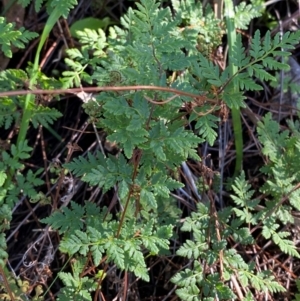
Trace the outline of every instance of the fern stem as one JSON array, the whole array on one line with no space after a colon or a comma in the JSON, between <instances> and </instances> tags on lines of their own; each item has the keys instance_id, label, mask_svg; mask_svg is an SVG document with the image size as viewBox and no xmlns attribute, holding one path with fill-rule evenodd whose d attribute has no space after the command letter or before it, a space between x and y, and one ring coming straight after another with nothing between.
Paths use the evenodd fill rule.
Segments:
<instances>
[{"instance_id":1,"label":"fern stem","mask_svg":"<svg viewBox=\"0 0 300 301\"><path fill-rule=\"evenodd\" d=\"M232 0L224 0L225 8L225 16L227 31L229 51L229 66L230 76L233 77L238 72L238 68L234 65L232 61L233 55L233 47L236 41L236 31L234 17L235 16L233 2ZM236 162L235 166L234 177L240 173L242 167L243 153L243 144L242 129L240 113L240 108L231 108L232 117L234 134L235 141L236 155ZM233 82L233 88L236 92L240 88Z\"/></svg>"}]
</instances>

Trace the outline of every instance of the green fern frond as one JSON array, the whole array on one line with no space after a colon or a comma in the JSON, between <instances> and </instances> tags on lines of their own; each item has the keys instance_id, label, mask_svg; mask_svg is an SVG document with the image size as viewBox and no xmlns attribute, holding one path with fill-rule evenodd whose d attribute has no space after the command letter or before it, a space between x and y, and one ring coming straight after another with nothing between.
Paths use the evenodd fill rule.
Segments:
<instances>
[{"instance_id":1,"label":"green fern frond","mask_svg":"<svg viewBox=\"0 0 300 301\"><path fill-rule=\"evenodd\" d=\"M47 10L49 14L50 15L53 10L56 9L57 9L64 18L67 18L71 9L73 9L77 4L78 3L77 0L59 1L61 0L49 0L47 3Z\"/></svg>"},{"instance_id":2,"label":"green fern frond","mask_svg":"<svg viewBox=\"0 0 300 301\"><path fill-rule=\"evenodd\" d=\"M250 22L252 20L255 18L260 17L262 13L261 11L262 7L260 6L256 6L251 3L252 4L246 4L246 2L241 2L239 5L235 6L235 22L236 28L245 30L247 29ZM250 1L253 2L255 1Z\"/></svg>"},{"instance_id":3,"label":"green fern frond","mask_svg":"<svg viewBox=\"0 0 300 301\"><path fill-rule=\"evenodd\" d=\"M17 47L20 48L24 48L26 43L31 40L39 36L38 35L38 34L31 32L30 32L26 30L22 27L17 30L13 30L15 29L15 24L11 23L6 23L6 21L4 17L0 17L0 41L1 49L6 56L10 58L12 57L12 53L11 49L12 45Z\"/></svg>"},{"instance_id":4,"label":"green fern frond","mask_svg":"<svg viewBox=\"0 0 300 301\"><path fill-rule=\"evenodd\" d=\"M49 224L54 230L58 230L59 234L63 234L67 235L68 231L73 231L70 233L73 233L76 229L81 230L83 227L83 223L82 219L84 215L84 208L77 204L72 201L71 202L71 208L64 207L61 212L59 211L54 212L51 216L48 217L41 220L41 222Z\"/></svg>"},{"instance_id":5,"label":"green fern frond","mask_svg":"<svg viewBox=\"0 0 300 301\"><path fill-rule=\"evenodd\" d=\"M58 118L62 117L62 114L57 110L53 108L46 107L39 105L40 106L35 106L32 110L32 118L31 120L34 127L37 128L39 124L44 125L42 126L47 127L49 125L54 124L52 123L58 119Z\"/></svg>"}]
</instances>

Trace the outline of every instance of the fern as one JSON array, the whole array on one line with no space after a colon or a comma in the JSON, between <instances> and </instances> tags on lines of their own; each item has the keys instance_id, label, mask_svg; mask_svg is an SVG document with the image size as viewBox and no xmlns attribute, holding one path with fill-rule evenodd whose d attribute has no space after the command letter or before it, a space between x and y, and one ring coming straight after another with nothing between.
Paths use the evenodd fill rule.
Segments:
<instances>
[{"instance_id":1,"label":"fern","mask_svg":"<svg viewBox=\"0 0 300 301\"><path fill-rule=\"evenodd\" d=\"M39 36L38 35L38 34L24 30L26 29L22 27L17 30L14 30L15 26L15 24L11 23L6 23L6 21L4 17L0 17L0 41L1 49L6 56L10 58L12 57L12 54L11 47L14 46L18 48L25 48L25 43L27 43L31 40Z\"/></svg>"},{"instance_id":2,"label":"fern","mask_svg":"<svg viewBox=\"0 0 300 301\"><path fill-rule=\"evenodd\" d=\"M20 114L17 110L17 105L9 98L4 98L0 104L0 126L5 128L6 130L9 129L14 121L18 122L20 118Z\"/></svg>"},{"instance_id":3,"label":"fern","mask_svg":"<svg viewBox=\"0 0 300 301\"><path fill-rule=\"evenodd\" d=\"M215 129L217 128L217 124L216 124L219 120L219 118L211 114L206 114L200 118L198 118L206 108L204 105L201 109L198 109L193 112L192 113L189 119L189 121L197 120L195 127L197 129L199 129L199 134L204 140L208 141L209 145L213 145L217 137L217 133Z\"/></svg>"},{"instance_id":4,"label":"fern","mask_svg":"<svg viewBox=\"0 0 300 301\"><path fill-rule=\"evenodd\" d=\"M55 109L51 109L47 107L40 106L36 106L35 109L32 110L32 123L35 128L37 128L39 124L45 126L43 127L47 127L49 124L53 124L53 122L63 115L58 111Z\"/></svg>"},{"instance_id":5,"label":"fern","mask_svg":"<svg viewBox=\"0 0 300 301\"><path fill-rule=\"evenodd\" d=\"M110 27L108 36L101 30L89 30L77 31L81 47L67 51L65 61L67 68L60 81L54 81L37 70L38 52L34 67L30 66L27 71L7 70L0 73L0 90L5 91L23 89L30 80L30 89L48 89L80 87L86 84L100 86L140 86L125 92L119 89L88 96L83 107L95 127L106 131L108 140L116 143L119 152L115 157L98 152L75 158L62 166L70 173L109 196L112 189L122 211L109 214L108 209L89 202L80 205L71 200L70 207L63 207L42 220L61 235L59 250L71 256L71 271L58 273L64 286L58 294L58 300L92 300L91 294L101 286L102 276L107 276L102 270L95 276L82 276L84 272L99 269L100 264L113 266L119 271L128 271L146 281L150 280L146 261L148 257L168 254L174 226L180 224L180 211L172 194L184 186L178 175L178 169L189 159L199 161L198 145L205 142L213 146L217 138L220 106L226 104L234 113L244 106L245 91L256 91L262 88L258 81L274 81L273 70L286 70L288 65L277 61L277 55L287 57L300 38L300 32L286 33L281 40L278 34L273 39L268 31L263 39L257 30L247 51L239 34L232 50L230 64L238 69L236 73L229 67L222 69L211 61L211 55L221 43L225 30L224 21L216 18L212 9L194 0L172 1L173 10L169 7L163 8L160 1L141 0L122 17L120 26ZM258 273L254 265L231 248L232 243L247 245L253 244L252 226L260 225L262 230L260 239L272 240L284 253L295 257L299 256L287 230L280 226L292 221L292 209L299 209L299 192L293 189L299 181L300 159L299 124L289 124L290 130L282 132L268 114L258 125L258 135L268 162L261 170L268 179L259 191L266 196L262 203L256 196L257 192L248 183L243 173L233 181L231 199L235 205L215 211L212 204L197 204L197 210L185 218L181 231L191 233L177 250L177 255L188 258L190 264L171 279L177 286L176 294L183 300L225 300L237 298L228 284L233 274L237 276L241 285L250 287L244 300L254 300L252 290L276 293L284 290L270 272ZM32 199L42 198L35 189L43 183L39 178L41 170L24 172L24 161L28 160L32 150L24 140L27 125L16 145L12 144L10 150L1 150L0 175L0 230L0 262L3 266L7 257L3 231L7 230L14 204L22 194ZM38 103L33 97L4 97L0 103L0 125L8 129L23 118L26 126L30 119L34 127L50 125L61 116L60 112ZM45 4L50 16L40 40L45 40L57 18L67 15L77 5L77 1L38 0L34 3L37 11ZM2 48L8 55L12 45L21 47L35 35L23 30L14 31L13 26L0 19L0 33L2 25ZM241 3L235 10L235 21L238 28L245 29L251 19L259 15L258 7ZM140 85L159 86L145 91ZM174 96L169 88L178 90ZM21 1L25 6L29 1Z\"/></svg>"},{"instance_id":6,"label":"fern","mask_svg":"<svg viewBox=\"0 0 300 301\"><path fill-rule=\"evenodd\" d=\"M266 291L268 288L268 290L273 293L280 292L286 291L285 290L279 283L273 279L275 279L274 276L270 275L270 271L264 271L257 274L259 275L256 276L252 275L251 280L253 287L262 291Z\"/></svg>"},{"instance_id":7,"label":"fern","mask_svg":"<svg viewBox=\"0 0 300 301\"><path fill-rule=\"evenodd\" d=\"M239 5L235 6L235 18L236 28L241 29L247 29L249 24L250 24L250 21L257 17L261 16L261 11L262 7L253 4L254 1L250 1L253 3L247 5L245 2L241 2Z\"/></svg>"},{"instance_id":8,"label":"fern","mask_svg":"<svg viewBox=\"0 0 300 301\"><path fill-rule=\"evenodd\" d=\"M33 187L38 187L42 185L44 183L41 179L36 176L39 176L41 174L42 170L42 168L34 173L30 170L28 172L25 178L22 174L16 174L17 187L21 190L24 195L26 195L31 198L32 196L33 198L36 194L36 189Z\"/></svg>"},{"instance_id":9,"label":"fern","mask_svg":"<svg viewBox=\"0 0 300 301\"><path fill-rule=\"evenodd\" d=\"M277 244L283 252L292 256L296 257L300 257L299 253L298 253L294 244L292 240L284 239L291 234L288 232L279 231L279 225L275 222L274 218L268 218L264 223L264 225L262 233L263 234L265 238L269 239L271 237L275 244Z\"/></svg>"},{"instance_id":10,"label":"fern","mask_svg":"<svg viewBox=\"0 0 300 301\"><path fill-rule=\"evenodd\" d=\"M124 156L121 155L118 159L112 156L105 160L105 165L98 165L83 177L83 180L93 185L98 185L104 188L105 191L112 187L117 182L123 182L126 186L132 183L131 177L132 171L132 167L125 160Z\"/></svg>"},{"instance_id":11,"label":"fern","mask_svg":"<svg viewBox=\"0 0 300 301\"><path fill-rule=\"evenodd\" d=\"M84 266L84 261L81 259L74 261L73 266L73 273L59 272L58 276L61 280L65 286L61 290L58 295L58 301L75 300L93 301L90 292L96 289L97 285L96 281L91 279L87 277L81 277L80 274Z\"/></svg>"},{"instance_id":12,"label":"fern","mask_svg":"<svg viewBox=\"0 0 300 301\"><path fill-rule=\"evenodd\" d=\"M250 190L250 187L245 180L244 173L236 180L233 188L237 196L231 196L238 206L242 206L243 209L233 208L238 217L249 223L255 224L260 221L263 225L262 235L267 239L272 239L274 243L278 245L283 252L295 257L300 257L292 240L288 239L290 233L286 231L281 231L278 221L285 223L293 223L293 218L291 214L291 207L299 208L299 194L298 190L293 191L295 183L298 183L299 171L297 164L295 164L300 153L297 147L297 139L287 130L280 132L280 128L278 124L271 119L271 115L267 114L259 124L258 129L259 139L263 147L262 152L269 157L269 163L260 169L268 176L268 181L259 189L266 195L270 195L274 200L266 202L266 208L262 208L260 212L255 213L256 209L259 204L259 200L251 200L254 192ZM280 204L282 198L291 193L290 203L284 206ZM274 212L270 218L265 218L268 212ZM291 127L295 130L294 124L290 123Z\"/></svg>"},{"instance_id":13,"label":"fern","mask_svg":"<svg viewBox=\"0 0 300 301\"><path fill-rule=\"evenodd\" d=\"M198 22L199 18L203 17L203 10L201 2L196 2L193 0L177 1L179 0L172 0L172 5L178 14L180 14L183 19L189 24L194 24Z\"/></svg>"},{"instance_id":14,"label":"fern","mask_svg":"<svg viewBox=\"0 0 300 301\"><path fill-rule=\"evenodd\" d=\"M40 11L42 6L45 1L46 0L36 0L35 3L34 8L35 6L35 11L38 12ZM28 0L20 0L19 2L23 7L27 7L30 3L32 1Z\"/></svg>"},{"instance_id":15,"label":"fern","mask_svg":"<svg viewBox=\"0 0 300 301\"><path fill-rule=\"evenodd\" d=\"M20 112L19 107L24 105L25 101L25 97L19 96L20 97L6 98L0 101L0 126L4 126L7 130L11 126L13 122L20 122L20 118L21 116ZM0 86L2 91L17 90L27 86L29 80L27 75L32 72L32 68L30 66L27 71L11 69L0 72ZM34 103L30 103L31 111L31 118L34 128L41 124L46 127L63 115L55 109L51 109L43 105L37 105ZM39 88L44 89L52 89L57 88L60 86L59 82L53 79L49 78L40 72L37 72L37 77L39 81Z\"/></svg>"},{"instance_id":16,"label":"fern","mask_svg":"<svg viewBox=\"0 0 300 301\"><path fill-rule=\"evenodd\" d=\"M58 211L53 213L50 217L42 219L41 221L50 225L61 234L65 233L65 235L67 234L68 230L72 231L71 233L78 229L80 231L83 227L83 223L82 219L84 214L84 208L80 206L73 202L71 202L71 209L64 207L61 212Z\"/></svg>"},{"instance_id":17,"label":"fern","mask_svg":"<svg viewBox=\"0 0 300 301\"><path fill-rule=\"evenodd\" d=\"M299 194L298 190L292 191L296 183L298 183L300 176L299 172L298 157L300 156L298 140L293 123L290 123L291 129L281 132L278 124L271 119L271 115L267 114L259 125L258 129L259 139L261 140L263 147L262 152L269 157L270 163L261 169L265 173L269 175L270 179L263 186L261 190L266 193L266 192L271 194L275 200L279 201L284 195L291 193L290 198L290 204L298 210L299 206L298 198Z\"/></svg>"},{"instance_id":18,"label":"fern","mask_svg":"<svg viewBox=\"0 0 300 301\"><path fill-rule=\"evenodd\" d=\"M245 174L243 173L238 177L236 178L234 182L235 182L232 188L236 195L231 195L231 197L237 206L237 207L233 208L234 211L239 218L239 219L244 221L248 223L257 224L259 216L255 213L256 211L256 207L259 203L259 200L252 200L252 197L255 191L254 190L250 190L251 186L249 185L245 179Z\"/></svg>"},{"instance_id":19,"label":"fern","mask_svg":"<svg viewBox=\"0 0 300 301\"><path fill-rule=\"evenodd\" d=\"M61 244L60 248L63 252L67 252L71 255L78 253L84 256L90 251L92 255L95 264L99 263L105 252L108 256L108 260L114 262L118 268L128 270L134 272L136 276L148 281L149 278L141 249L142 244L150 250L151 254L157 254L160 248L168 248L168 240L172 233L172 228L169 226L162 227L157 231L150 231L150 233L148 228L145 236L142 229L141 235L133 238L134 232L138 231L137 225L130 227L130 223L125 225L119 239L113 238L114 229L116 224L113 221L105 224L100 228L96 229L91 227L87 227L87 233L76 229L75 233L66 238Z\"/></svg>"},{"instance_id":20,"label":"fern","mask_svg":"<svg viewBox=\"0 0 300 301\"><path fill-rule=\"evenodd\" d=\"M89 172L94 168L99 165L105 165L106 163L103 154L98 151L97 151L96 155L92 155L92 153L88 153L87 155L87 159L81 156L77 158L76 158L71 162L64 165L66 168L73 172L74 175L79 177Z\"/></svg>"},{"instance_id":21,"label":"fern","mask_svg":"<svg viewBox=\"0 0 300 301\"><path fill-rule=\"evenodd\" d=\"M47 8L49 15L50 15L53 10L56 9L56 10L61 13L59 14L65 18L69 15L70 10L74 8L77 4L77 1L75 0L62 1L56 0L51 0L47 1Z\"/></svg>"},{"instance_id":22,"label":"fern","mask_svg":"<svg viewBox=\"0 0 300 301\"><path fill-rule=\"evenodd\" d=\"M5 236L3 232L5 230L9 227L9 223L12 217L12 209L22 193L30 197L37 194L35 187L39 186L43 183L37 176L42 172L39 170L34 173L32 171L28 171L26 177L20 172L24 169L24 165L19 161L29 158L32 148L28 146L27 141L24 141L17 146L13 144L10 147L10 151L2 151L0 156L2 161L0 164L1 169L0 178L1 185L0 186L0 202L1 206L0 217L0 224L3 225L0 229L0 263L2 267L5 266L4 262L7 257L6 249ZM6 184L11 175L10 173L13 167L16 171L14 178L14 183L10 182Z\"/></svg>"},{"instance_id":23,"label":"fern","mask_svg":"<svg viewBox=\"0 0 300 301\"><path fill-rule=\"evenodd\" d=\"M89 29L85 29L84 31L78 31L77 34L81 43L84 45L88 45L86 46L93 51L94 56L98 56L98 57L106 55L105 54L104 49L107 45L106 39L106 35L102 29L98 29L98 31L93 30ZM69 51L75 51L77 50L73 49Z\"/></svg>"},{"instance_id":24,"label":"fern","mask_svg":"<svg viewBox=\"0 0 300 301\"><path fill-rule=\"evenodd\" d=\"M179 287L176 292L179 297L184 300L204 300L201 298L213 298L217 295L222 300L235 297L232 291L222 282L218 273L208 274L204 273L203 268L199 261L203 261L209 266L214 264L219 258L219 251L224 251L222 256L224 272L224 279L229 280L233 271L239 275L239 280L243 286L247 286L251 285L255 288L261 291L267 289L273 292L280 292L285 291L283 287L279 285L269 273L253 273L253 264L247 264L241 256L235 250L231 249L225 250L226 246L226 240L216 240L216 232L213 224L211 224L208 208L202 204L198 204L198 209L196 213L192 213L190 217L187 218L182 227L182 231L188 231L193 233L193 241L189 240L181 246L177 252L178 255L192 259L193 269L188 268L176 274L171 280L174 283ZM221 223L226 230L220 233L225 237L231 234L229 229L236 233L236 229L241 230L239 222L232 222L230 226L225 224L230 213L230 209L223 212L218 212L217 220ZM241 239L242 243L253 243L253 239L249 231L244 230ZM235 181L239 187L234 189L241 195L241 191L245 183L242 179ZM211 248L206 233L208 226L211 237L215 237L211 243ZM199 297L200 287L203 296ZM290 245L286 250L292 251Z\"/></svg>"}]
</instances>

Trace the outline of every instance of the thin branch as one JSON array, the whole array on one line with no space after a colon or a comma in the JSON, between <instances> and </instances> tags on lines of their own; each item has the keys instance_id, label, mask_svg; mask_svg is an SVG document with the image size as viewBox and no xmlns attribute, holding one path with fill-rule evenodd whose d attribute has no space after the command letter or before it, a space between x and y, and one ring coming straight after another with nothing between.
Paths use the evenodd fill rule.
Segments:
<instances>
[{"instance_id":1,"label":"thin branch","mask_svg":"<svg viewBox=\"0 0 300 301\"><path fill-rule=\"evenodd\" d=\"M172 93L179 95L190 97L194 99L199 99L206 102L217 103L217 100L209 99L204 95L200 95L187 92L171 88L166 87L156 86L136 85L138 86L117 86L111 87L113 86L95 87L87 87L67 89L45 90L41 89L27 90L22 90L12 91L0 92L0 97L23 95L34 94L32 95L45 94L75 94L82 92L82 91L87 92L115 91L129 91L133 90L136 91L147 90L162 91Z\"/></svg>"}]
</instances>

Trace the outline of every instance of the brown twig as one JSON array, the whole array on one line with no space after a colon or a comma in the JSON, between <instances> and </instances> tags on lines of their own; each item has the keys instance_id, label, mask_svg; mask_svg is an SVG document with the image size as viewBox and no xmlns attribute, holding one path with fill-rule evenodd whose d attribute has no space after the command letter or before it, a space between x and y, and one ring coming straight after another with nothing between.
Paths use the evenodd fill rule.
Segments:
<instances>
[{"instance_id":1,"label":"brown twig","mask_svg":"<svg viewBox=\"0 0 300 301\"><path fill-rule=\"evenodd\" d=\"M117 86L111 87L113 86L95 87L87 87L67 89L45 90L41 89L27 90L22 90L12 91L0 92L0 97L23 95L34 94L32 95L45 94L75 94L82 92L89 92L91 93L109 91L133 91L131 90L139 91L143 90L154 91L161 91L189 97L205 102L209 102L214 104L217 103L217 100L210 99L203 95L199 95L187 92L172 88L157 86L138 85L136 86Z\"/></svg>"},{"instance_id":2,"label":"brown twig","mask_svg":"<svg viewBox=\"0 0 300 301\"><path fill-rule=\"evenodd\" d=\"M6 290L9 296L11 301L15 301L14 295L13 294L11 290L5 274L3 269L1 265L0 266L0 273L2 276L3 282Z\"/></svg>"}]
</instances>

